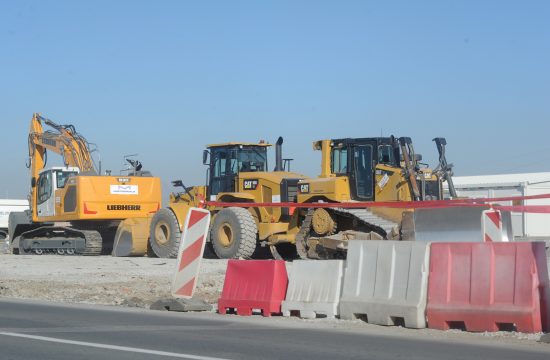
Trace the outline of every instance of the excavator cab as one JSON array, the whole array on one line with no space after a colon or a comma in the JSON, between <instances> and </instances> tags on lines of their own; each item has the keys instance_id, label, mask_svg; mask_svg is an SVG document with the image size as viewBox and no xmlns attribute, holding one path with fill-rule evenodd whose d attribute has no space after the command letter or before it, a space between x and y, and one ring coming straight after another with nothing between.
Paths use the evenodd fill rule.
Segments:
<instances>
[{"instance_id":1,"label":"excavator cab","mask_svg":"<svg viewBox=\"0 0 550 360\"><path fill-rule=\"evenodd\" d=\"M56 195L59 198L58 190L64 189L68 179L75 176L79 173L79 169L75 167L55 167L43 170L39 172L38 180L35 182L33 177L32 185L37 187L37 193L36 204L38 217L50 217L55 215Z\"/></svg>"}]
</instances>

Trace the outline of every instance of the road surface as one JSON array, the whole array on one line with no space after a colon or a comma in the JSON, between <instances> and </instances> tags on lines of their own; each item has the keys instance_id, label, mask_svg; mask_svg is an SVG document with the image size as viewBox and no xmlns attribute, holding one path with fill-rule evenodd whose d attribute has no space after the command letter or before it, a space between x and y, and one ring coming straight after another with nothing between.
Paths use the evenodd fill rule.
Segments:
<instances>
[{"instance_id":1,"label":"road surface","mask_svg":"<svg viewBox=\"0 0 550 360\"><path fill-rule=\"evenodd\" d=\"M393 334L391 328L369 326L367 330L349 330L331 327L329 322L326 329L314 322L268 319L255 316L245 318L232 315L224 316L211 313L195 313L187 314L98 306L57 304L13 299L0 299L0 359L117 359L124 360L184 358L201 360L212 359L351 359L514 359L550 359L550 344L504 344L491 341L468 341L452 339L432 339L422 334ZM376 329L385 329L381 336Z\"/></svg>"}]
</instances>

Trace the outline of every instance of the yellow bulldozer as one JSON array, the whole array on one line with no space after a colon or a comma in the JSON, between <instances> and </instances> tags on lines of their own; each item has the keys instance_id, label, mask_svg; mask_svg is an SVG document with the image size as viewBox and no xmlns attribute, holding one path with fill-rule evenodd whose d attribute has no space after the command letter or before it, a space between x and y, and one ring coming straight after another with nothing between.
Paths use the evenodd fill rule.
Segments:
<instances>
[{"instance_id":1,"label":"yellow bulldozer","mask_svg":"<svg viewBox=\"0 0 550 360\"><path fill-rule=\"evenodd\" d=\"M282 159L283 138L279 138L276 144L276 163L273 171L268 171L267 150L271 145L262 141L258 143L248 143L236 142L208 145L203 154L203 162L207 167L207 185L203 186L186 187L181 180L172 183L182 188L181 192L171 194L169 206L158 211L151 220L149 241L151 250L157 257L176 257L182 229L187 213L191 207L201 206L204 200L229 203L296 202L298 181L306 177L290 171L290 159ZM272 207L222 207L208 206L213 215L209 237L209 246L218 258L251 258L259 244L268 247L277 259L285 255L279 254L289 250L299 229L297 222L299 218L293 215L292 209Z\"/></svg>"},{"instance_id":2,"label":"yellow bulldozer","mask_svg":"<svg viewBox=\"0 0 550 360\"><path fill-rule=\"evenodd\" d=\"M407 240L424 240L428 235L454 240L478 234L480 225L480 209L420 209L370 206L350 208L339 204L365 202L379 202L400 203L443 199L443 183L447 181L450 197L457 198L452 181L452 167L445 159L445 138L434 138L439 154L439 165L433 170L423 164L421 155L415 153L411 139L406 137L390 137L330 139L313 142L313 148L322 152L320 177L312 178L283 170L281 150L282 138L277 141L275 171L267 172L267 144L235 143L209 145L202 159L208 167L208 186L186 187L180 180L173 183L183 188L182 192L171 194L169 207L156 212L151 222L150 239L151 248L158 257L176 257L183 223L189 207L202 205L205 200L225 203L225 207L207 206L213 214L209 238L212 249L218 258L250 258L259 244L268 246L275 258L341 258L346 256L348 240L394 239ZM296 203L296 206L259 206L251 203L281 203ZM315 203L334 203L329 207L318 207Z\"/></svg>"},{"instance_id":3,"label":"yellow bulldozer","mask_svg":"<svg viewBox=\"0 0 550 360\"><path fill-rule=\"evenodd\" d=\"M446 140L442 138L434 138L439 154L439 164L433 171L421 163L422 157L415 153L411 139L407 137L396 138L392 137L358 138L348 138L317 141L313 144L314 149L322 152L321 173L318 178L301 180L298 184L298 203L309 203L323 202L332 203L369 202L392 202L436 200L443 200L443 182L447 182L451 197L457 198L452 181L452 165L447 163L445 153ZM442 209L422 209L423 215L421 220L414 216L417 211L410 209L374 206L367 208L311 208L302 214L301 227L295 239L296 247L301 258L317 258L344 257L347 247L347 240L392 239L413 240L418 237L416 231L428 228L434 224L426 220L430 218L430 214L441 213ZM479 210L474 209L468 218L462 218L463 222L447 228L446 231L461 231L460 227L471 228L473 221L480 222ZM446 226L457 217L447 216L448 222L439 226Z\"/></svg>"},{"instance_id":4,"label":"yellow bulldozer","mask_svg":"<svg viewBox=\"0 0 550 360\"><path fill-rule=\"evenodd\" d=\"M161 190L160 179L152 176L138 167L134 172L121 176L100 176L101 169L96 169L92 156L93 149L86 139L76 131L74 125L59 125L37 113L32 117L28 139L30 178L30 212L10 213L9 236L12 241L12 249L15 254L46 254L91 255L110 254L117 235L121 233L120 228L131 228L135 219L147 219L161 207ZM63 166L46 168L49 152L62 156ZM140 237L141 241L132 239L134 246L147 250L147 237ZM48 126L49 130L44 130L44 126Z\"/></svg>"}]
</instances>

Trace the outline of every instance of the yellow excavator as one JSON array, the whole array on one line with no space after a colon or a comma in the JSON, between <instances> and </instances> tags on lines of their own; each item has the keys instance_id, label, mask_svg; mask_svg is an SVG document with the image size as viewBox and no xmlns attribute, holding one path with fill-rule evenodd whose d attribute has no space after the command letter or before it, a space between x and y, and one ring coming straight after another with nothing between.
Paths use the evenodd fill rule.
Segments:
<instances>
[{"instance_id":1,"label":"yellow excavator","mask_svg":"<svg viewBox=\"0 0 550 360\"><path fill-rule=\"evenodd\" d=\"M28 139L30 178L30 212L10 214L9 234L12 244L12 249L15 254L38 254L97 255L110 253L116 236L120 236L122 228L131 229L136 219L147 219L161 207L161 190L160 179L152 176L138 167L131 173L119 176L101 176L94 164L91 147L84 137L78 133L73 125L59 125L35 112L31 121ZM48 152L61 155L64 166L46 168ZM147 250L147 236L132 240L135 247ZM45 131L43 127L47 125L50 129Z\"/></svg>"},{"instance_id":2,"label":"yellow excavator","mask_svg":"<svg viewBox=\"0 0 550 360\"><path fill-rule=\"evenodd\" d=\"M415 153L411 139L407 137L391 137L359 138L348 138L317 141L313 144L314 150L320 150L322 154L321 173L318 178L301 180L298 184L298 203L395 202L437 200L443 199L443 182L447 182L451 197L456 198L456 193L452 181L452 165L447 163L445 155L446 140L442 138L434 138L439 154L439 164L433 171L421 163L422 157ZM442 233L458 235L465 229L469 230L475 228L475 222L480 223L480 209L461 209L461 214L470 214L453 226L448 226L460 218L454 209L424 209L417 211L410 209L383 207L371 207L369 208L312 208L302 213L301 226L295 240L297 251L302 258L317 258L344 257L347 247L347 240L392 239L411 240L420 239L419 231L430 231L443 228ZM438 218L439 224L429 220ZM418 213L422 213L422 218L418 218Z\"/></svg>"},{"instance_id":3,"label":"yellow excavator","mask_svg":"<svg viewBox=\"0 0 550 360\"><path fill-rule=\"evenodd\" d=\"M182 187L183 191L171 194L169 206L154 214L150 227L150 247L157 257L176 257L182 229L188 210L194 206L201 206L204 200L234 203L296 202L298 181L306 177L289 171L291 159L282 159L282 140L281 136L276 143L276 163L273 171L268 171L267 150L271 145L264 142L256 143L233 142L209 145L203 153L203 163L208 166L207 171L208 184L204 186L186 187L181 180L172 183L176 186ZM209 236L209 246L218 258L250 258L259 246L268 247L276 258L282 258L285 252L294 250L293 240L298 230L297 216L293 216L293 209L272 207L222 207L208 206L213 215Z\"/></svg>"}]
</instances>

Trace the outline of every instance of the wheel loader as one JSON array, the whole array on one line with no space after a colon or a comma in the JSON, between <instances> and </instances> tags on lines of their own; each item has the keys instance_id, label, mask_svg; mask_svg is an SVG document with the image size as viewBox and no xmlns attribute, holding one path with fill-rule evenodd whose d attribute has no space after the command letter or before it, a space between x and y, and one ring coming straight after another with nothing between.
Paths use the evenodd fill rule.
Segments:
<instances>
[{"instance_id":1,"label":"wheel loader","mask_svg":"<svg viewBox=\"0 0 550 360\"><path fill-rule=\"evenodd\" d=\"M313 145L314 150L320 150L322 154L321 173L317 179L303 179L298 184L298 203L326 202L333 203L364 202L391 202L437 200L443 199L443 182L447 181L451 197L457 198L452 181L452 165L447 163L445 155L446 140L442 138L434 138L439 154L439 165L433 171L421 163L422 157L415 153L411 139L407 137L397 138L393 137L350 138L316 141ZM369 208L312 208L302 215L300 230L295 238L295 242L298 253L302 258L319 258L344 257L347 247L347 240L392 239L409 240L420 239L418 231L430 231L430 228L440 228L446 237L449 233L459 234L463 228L469 229L474 228L473 222L480 223L480 209L462 209L461 218L455 209L427 209L419 210L385 207L371 207ZM439 223L429 220L438 218ZM422 214L420 219L418 213Z\"/></svg>"},{"instance_id":2,"label":"wheel loader","mask_svg":"<svg viewBox=\"0 0 550 360\"><path fill-rule=\"evenodd\" d=\"M92 148L86 139L78 133L73 125L59 125L35 112L32 119L28 138L30 179L30 211L10 214L9 225L9 235L12 240L12 251L17 254L97 255L110 254L116 236L120 236L122 228L132 229L132 224L140 219L145 220L160 208L161 200L161 187L159 178L150 176L148 172L139 171L122 176L110 176L100 175L101 170L96 168L92 158ZM63 165L46 168L50 152L62 156ZM146 250L147 246L147 238L141 237L141 241L137 238L131 240L134 246Z\"/></svg>"},{"instance_id":3,"label":"wheel loader","mask_svg":"<svg viewBox=\"0 0 550 360\"><path fill-rule=\"evenodd\" d=\"M203 186L186 187L181 180L172 182L175 186L183 188L180 193L171 193L169 206L158 211L151 220L149 241L152 252L159 257L176 257L182 229L187 213L191 207L201 206L205 200L234 203L289 202L296 202L298 180L307 178L300 174L284 170L285 160L290 168L290 159L282 159L282 147L283 139L279 138L276 144L276 163L273 171L268 171L267 150L271 145L264 142L256 143L246 143L236 142L208 145L203 154L203 162L207 167L207 185ZM294 251L293 241L299 228L296 222L300 219L293 215L292 209L271 207L219 207L207 206L213 215L209 235L208 247L220 258L250 258L259 245L267 246L276 258L284 256L281 252Z\"/></svg>"}]
</instances>

